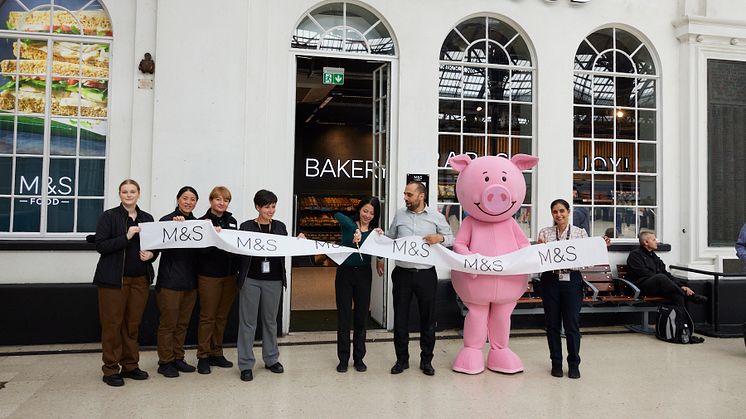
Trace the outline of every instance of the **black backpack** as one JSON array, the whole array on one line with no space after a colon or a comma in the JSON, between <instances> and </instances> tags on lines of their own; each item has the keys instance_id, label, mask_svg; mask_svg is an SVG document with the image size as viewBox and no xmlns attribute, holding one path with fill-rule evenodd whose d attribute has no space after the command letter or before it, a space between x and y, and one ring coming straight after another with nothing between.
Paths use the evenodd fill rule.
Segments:
<instances>
[{"instance_id":1,"label":"black backpack","mask_svg":"<svg viewBox=\"0 0 746 419\"><path fill-rule=\"evenodd\" d=\"M656 337L661 340L672 343L688 344L694 331L692 318L684 306L662 304L658 306L658 318L656 326Z\"/></svg>"}]
</instances>

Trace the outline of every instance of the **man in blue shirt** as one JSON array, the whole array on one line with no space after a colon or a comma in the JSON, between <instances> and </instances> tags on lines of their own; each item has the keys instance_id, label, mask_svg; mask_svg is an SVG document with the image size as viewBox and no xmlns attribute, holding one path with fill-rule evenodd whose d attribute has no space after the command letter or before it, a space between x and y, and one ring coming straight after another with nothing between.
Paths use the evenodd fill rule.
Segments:
<instances>
[{"instance_id":1,"label":"man in blue shirt","mask_svg":"<svg viewBox=\"0 0 746 419\"><path fill-rule=\"evenodd\" d=\"M737 257L741 260L746 268L746 225L745 223L740 231L738 239L735 245Z\"/></svg>"}]
</instances>

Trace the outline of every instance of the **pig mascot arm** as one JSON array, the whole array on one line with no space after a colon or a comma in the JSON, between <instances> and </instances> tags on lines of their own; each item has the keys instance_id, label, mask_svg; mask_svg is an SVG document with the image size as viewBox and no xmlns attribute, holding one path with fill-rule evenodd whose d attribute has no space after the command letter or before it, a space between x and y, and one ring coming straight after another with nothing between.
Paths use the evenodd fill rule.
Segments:
<instances>
[{"instance_id":1,"label":"pig mascot arm","mask_svg":"<svg viewBox=\"0 0 746 419\"><path fill-rule=\"evenodd\" d=\"M473 223L471 221L467 216L463 221L456 236L453 247L455 253L466 255L474 253L470 250Z\"/></svg>"},{"instance_id":2,"label":"pig mascot arm","mask_svg":"<svg viewBox=\"0 0 746 419\"><path fill-rule=\"evenodd\" d=\"M519 226L518 223L513 220L512 225L513 233L517 244L519 249L529 246L530 244L529 240Z\"/></svg>"}]
</instances>

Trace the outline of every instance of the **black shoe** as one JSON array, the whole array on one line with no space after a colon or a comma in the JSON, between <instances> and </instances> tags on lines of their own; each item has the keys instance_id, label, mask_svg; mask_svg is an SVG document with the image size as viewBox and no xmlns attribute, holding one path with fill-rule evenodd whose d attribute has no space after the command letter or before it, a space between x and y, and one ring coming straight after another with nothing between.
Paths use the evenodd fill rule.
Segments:
<instances>
[{"instance_id":1,"label":"black shoe","mask_svg":"<svg viewBox=\"0 0 746 419\"><path fill-rule=\"evenodd\" d=\"M122 375L118 374L111 374L113 375L103 376L103 379L102 377L103 382L110 386L119 387L124 385L125 383L123 378Z\"/></svg>"},{"instance_id":2,"label":"black shoe","mask_svg":"<svg viewBox=\"0 0 746 419\"><path fill-rule=\"evenodd\" d=\"M172 378L179 377L179 372L173 363L165 363L167 364L163 364L159 365L157 372L168 378Z\"/></svg>"},{"instance_id":3,"label":"black shoe","mask_svg":"<svg viewBox=\"0 0 746 419\"><path fill-rule=\"evenodd\" d=\"M196 369L195 367L187 363L182 359L178 359L173 362L174 367L178 370L178 371L186 373L191 373L197 370Z\"/></svg>"},{"instance_id":4,"label":"black shoe","mask_svg":"<svg viewBox=\"0 0 746 419\"><path fill-rule=\"evenodd\" d=\"M420 367L420 368L425 375L432 376L436 373L430 362L422 362L421 360Z\"/></svg>"},{"instance_id":5,"label":"black shoe","mask_svg":"<svg viewBox=\"0 0 746 419\"><path fill-rule=\"evenodd\" d=\"M398 360L390 370L391 374L399 374L403 372L405 370L409 368L409 364L408 361L406 361L400 362Z\"/></svg>"},{"instance_id":6,"label":"black shoe","mask_svg":"<svg viewBox=\"0 0 746 419\"><path fill-rule=\"evenodd\" d=\"M208 358L200 358L199 360L198 358L197 368L197 372L200 374L210 374L211 370L210 366L211 364Z\"/></svg>"},{"instance_id":7,"label":"black shoe","mask_svg":"<svg viewBox=\"0 0 746 419\"><path fill-rule=\"evenodd\" d=\"M579 379L581 376L578 366L574 367L571 366L569 369L568 373L568 377L572 379Z\"/></svg>"},{"instance_id":8,"label":"black shoe","mask_svg":"<svg viewBox=\"0 0 746 419\"><path fill-rule=\"evenodd\" d=\"M230 368L234 367L232 362L227 360L224 356L220 355L222 356L214 356L207 358L209 362L209 365L214 366L216 366L222 368Z\"/></svg>"},{"instance_id":9,"label":"black shoe","mask_svg":"<svg viewBox=\"0 0 746 419\"><path fill-rule=\"evenodd\" d=\"M690 338L689 343L692 344L696 344L703 343L705 339L699 336L692 335Z\"/></svg>"},{"instance_id":10,"label":"black shoe","mask_svg":"<svg viewBox=\"0 0 746 419\"><path fill-rule=\"evenodd\" d=\"M696 304L703 304L707 303L708 299L706 296L695 294L692 295L687 297L688 301L692 302Z\"/></svg>"},{"instance_id":11,"label":"black shoe","mask_svg":"<svg viewBox=\"0 0 746 419\"><path fill-rule=\"evenodd\" d=\"M553 365L551 369L551 374L553 377L557 377L559 378L563 377L563 370L561 365Z\"/></svg>"},{"instance_id":12,"label":"black shoe","mask_svg":"<svg viewBox=\"0 0 746 419\"><path fill-rule=\"evenodd\" d=\"M340 361L336 368L336 371L340 373L344 373L347 372L348 368L348 363L346 362Z\"/></svg>"},{"instance_id":13,"label":"black shoe","mask_svg":"<svg viewBox=\"0 0 746 419\"><path fill-rule=\"evenodd\" d=\"M241 380L246 382L254 380L253 379L253 374L251 369L247 369L242 371L241 370L240 377Z\"/></svg>"},{"instance_id":14,"label":"black shoe","mask_svg":"<svg viewBox=\"0 0 746 419\"><path fill-rule=\"evenodd\" d=\"M359 360L354 362L354 366L355 370L359 372L363 372L367 371L367 367L365 363L361 360Z\"/></svg>"},{"instance_id":15,"label":"black shoe","mask_svg":"<svg viewBox=\"0 0 746 419\"><path fill-rule=\"evenodd\" d=\"M120 374L124 378L129 378L135 380L145 380L149 378L149 374L146 372L138 368L136 368L130 371L124 371Z\"/></svg>"},{"instance_id":16,"label":"black shoe","mask_svg":"<svg viewBox=\"0 0 746 419\"><path fill-rule=\"evenodd\" d=\"M276 362L275 364L269 366L265 365L265 368L270 370L271 372L279 374L284 372L284 369L281 363L280 362Z\"/></svg>"}]
</instances>

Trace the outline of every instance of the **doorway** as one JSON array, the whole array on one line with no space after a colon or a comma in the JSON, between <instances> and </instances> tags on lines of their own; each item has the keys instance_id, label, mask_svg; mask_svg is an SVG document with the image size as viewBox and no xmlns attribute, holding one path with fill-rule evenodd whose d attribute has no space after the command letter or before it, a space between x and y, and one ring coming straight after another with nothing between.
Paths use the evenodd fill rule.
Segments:
<instances>
[{"instance_id":1,"label":"doorway","mask_svg":"<svg viewBox=\"0 0 746 419\"><path fill-rule=\"evenodd\" d=\"M340 229L334 217L337 211L352 217L356 205L363 196L374 195L382 201L381 225L386 226L386 191L385 172L388 153L387 126L389 117L390 62L382 61L296 55L295 145L294 170L294 220L295 234L302 232L310 239L339 243L341 239ZM336 331L337 319L334 284L336 271L335 263L324 256L293 257L290 296L290 331ZM382 328L386 323L387 280L377 277L374 268L371 298L371 315L368 321L368 328Z\"/></svg>"}]
</instances>

